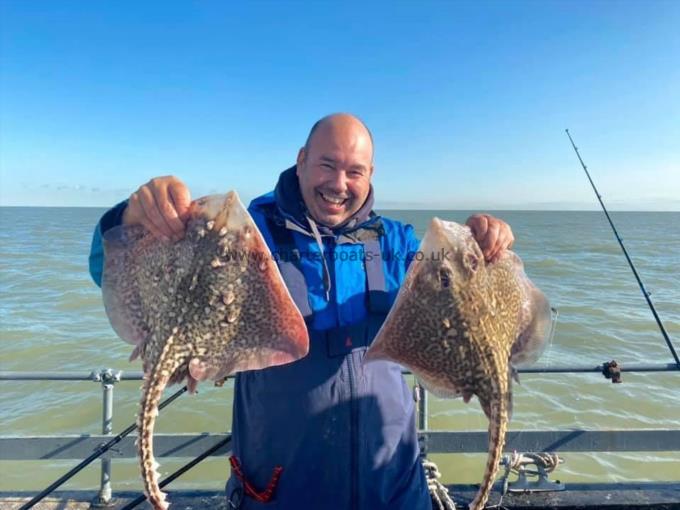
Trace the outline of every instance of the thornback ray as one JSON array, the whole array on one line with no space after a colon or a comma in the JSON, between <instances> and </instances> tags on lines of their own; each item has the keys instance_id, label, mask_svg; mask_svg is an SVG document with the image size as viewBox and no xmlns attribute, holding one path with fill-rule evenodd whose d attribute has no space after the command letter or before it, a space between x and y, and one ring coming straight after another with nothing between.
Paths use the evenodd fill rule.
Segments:
<instances>
[{"instance_id":1,"label":"thornback ray","mask_svg":"<svg viewBox=\"0 0 680 510\"><path fill-rule=\"evenodd\" d=\"M138 448L145 494L155 509L166 509L168 504L159 488L152 439L158 407L165 386L188 379L191 390L196 386L194 380L220 380L233 373L289 363L304 357L309 350L309 337L303 317L294 303L261 234L235 192L197 199L190 205L184 238L174 243L159 241L140 225L115 227L104 234L105 261L102 286L105 308L113 328L120 337L135 346L131 359L141 355L145 375L138 421Z\"/></svg>"},{"instance_id":2,"label":"thornback ray","mask_svg":"<svg viewBox=\"0 0 680 510\"><path fill-rule=\"evenodd\" d=\"M447 398L462 396L466 402L476 395L489 422L489 451L482 483L469 508L476 510L484 507L497 472L512 408L511 382L514 362L530 363L539 357L545 346L551 321L550 307L545 295L526 277L520 257L508 250L496 263L486 263L481 250L468 227L434 218L428 228L420 247L421 256L412 261L394 304L365 357L365 361L381 359L391 360L411 370L425 387L436 395Z\"/></svg>"}]
</instances>

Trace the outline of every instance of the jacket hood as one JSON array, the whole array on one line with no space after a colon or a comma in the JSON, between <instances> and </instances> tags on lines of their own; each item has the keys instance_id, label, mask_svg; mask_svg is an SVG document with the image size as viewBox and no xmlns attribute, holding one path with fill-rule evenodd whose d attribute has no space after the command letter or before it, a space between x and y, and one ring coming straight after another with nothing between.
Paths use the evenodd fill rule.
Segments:
<instances>
[{"instance_id":1,"label":"jacket hood","mask_svg":"<svg viewBox=\"0 0 680 510\"><path fill-rule=\"evenodd\" d=\"M296 172L296 164L281 173L274 191L274 197L278 207L286 217L306 229L311 227L309 220L311 216L304 202L299 185L299 181ZM322 235L347 235L360 228L364 228L377 219L377 215L373 212L374 196L372 184L365 202L357 212L340 225L331 227L316 222L316 226Z\"/></svg>"}]
</instances>

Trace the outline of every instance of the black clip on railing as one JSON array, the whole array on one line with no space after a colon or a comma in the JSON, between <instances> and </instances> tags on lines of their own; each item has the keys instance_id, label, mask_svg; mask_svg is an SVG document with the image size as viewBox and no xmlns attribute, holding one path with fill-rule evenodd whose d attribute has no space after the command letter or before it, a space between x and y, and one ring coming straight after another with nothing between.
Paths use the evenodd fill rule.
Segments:
<instances>
[{"instance_id":1,"label":"black clip on railing","mask_svg":"<svg viewBox=\"0 0 680 510\"><path fill-rule=\"evenodd\" d=\"M606 379L611 379L612 383L622 383L621 374L621 368L619 364L614 360L603 363L602 368L602 372Z\"/></svg>"}]
</instances>

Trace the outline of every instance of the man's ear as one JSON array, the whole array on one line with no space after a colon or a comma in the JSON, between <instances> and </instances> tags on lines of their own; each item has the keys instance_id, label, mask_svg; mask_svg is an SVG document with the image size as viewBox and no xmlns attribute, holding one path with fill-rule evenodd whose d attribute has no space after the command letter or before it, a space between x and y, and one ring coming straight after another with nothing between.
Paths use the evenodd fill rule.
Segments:
<instances>
[{"instance_id":1,"label":"man's ear","mask_svg":"<svg viewBox=\"0 0 680 510\"><path fill-rule=\"evenodd\" d=\"M303 147L299 149L299 150L296 162L297 167L296 168L296 174L299 178L300 173L300 169L304 162L306 158L306 155L305 148Z\"/></svg>"},{"instance_id":2,"label":"man's ear","mask_svg":"<svg viewBox=\"0 0 680 510\"><path fill-rule=\"evenodd\" d=\"M374 165L371 165L369 172L369 177L373 177L372 176L374 172Z\"/></svg>"}]
</instances>

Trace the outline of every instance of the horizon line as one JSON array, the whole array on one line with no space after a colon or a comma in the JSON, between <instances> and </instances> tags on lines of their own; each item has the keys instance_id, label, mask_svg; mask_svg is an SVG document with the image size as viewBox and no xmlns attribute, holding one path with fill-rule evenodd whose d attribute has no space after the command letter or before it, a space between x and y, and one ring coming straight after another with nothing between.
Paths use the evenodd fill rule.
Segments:
<instances>
[{"instance_id":1,"label":"horizon line","mask_svg":"<svg viewBox=\"0 0 680 510\"><path fill-rule=\"evenodd\" d=\"M385 211L459 211L463 212L480 211L521 212L602 212L602 208L582 209L544 208L495 208L491 207L461 208L450 208L436 207L432 208L420 207L375 207L374 210ZM0 209L5 208L7 209L12 208L16 209L21 208L48 209L102 209L106 210L112 208L110 206L73 205L67 206L40 205L0 205ZM674 213L680 212L680 208L676 209L622 209L607 207L607 211L617 212Z\"/></svg>"}]
</instances>

